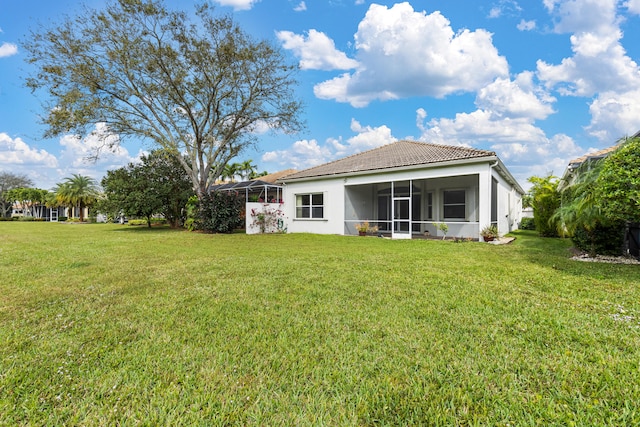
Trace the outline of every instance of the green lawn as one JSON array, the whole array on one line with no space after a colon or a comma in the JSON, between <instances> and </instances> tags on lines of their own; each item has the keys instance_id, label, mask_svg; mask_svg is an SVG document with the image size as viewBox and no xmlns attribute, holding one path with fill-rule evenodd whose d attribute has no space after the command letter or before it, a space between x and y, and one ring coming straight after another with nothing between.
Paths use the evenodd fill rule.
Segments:
<instances>
[{"instance_id":1,"label":"green lawn","mask_svg":"<svg viewBox=\"0 0 640 427\"><path fill-rule=\"evenodd\" d=\"M159 228L150 229L125 226L0 222L0 425L512 425L640 425L640 266L584 263L570 260L569 241L538 238L524 231L509 245L308 235L207 235Z\"/></svg>"}]
</instances>

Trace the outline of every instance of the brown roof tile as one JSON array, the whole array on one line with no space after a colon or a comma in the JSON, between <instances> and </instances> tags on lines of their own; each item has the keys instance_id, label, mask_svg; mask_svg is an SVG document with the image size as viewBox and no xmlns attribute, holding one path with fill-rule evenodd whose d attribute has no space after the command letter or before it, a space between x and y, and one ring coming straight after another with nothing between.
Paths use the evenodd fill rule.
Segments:
<instances>
[{"instance_id":1,"label":"brown roof tile","mask_svg":"<svg viewBox=\"0 0 640 427\"><path fill-rule=\"evenodd\" d=\"M379 170L439 163L449 161L495 156L495 151L481 150L457 146L441 145L414 141L402 140L325 164L317 166L286 176L282 181L314 177L329 176Z\"/></svg>"},{"instance_id":2,"label":"brown roof tile","mask_svg":"<svg viewBox=\"0 0 640 427\"><path fill-rule=\"evenodd\" d=\"M588 159L593 158L600 158L605 156L619 148L620 144L610 147L594 152L588 153L569 162L570 165L576 165L582 163Z\"/></svg>"},{"instance_id":3,"label":"brown roof tile","mask_svg":"<svg viewBox=\"0 0 640 427\"><path fill-rule=\"evenodd\" d=\"M274 183L279 180L280 180L285 177L294 173L298 171L295 169L287 169L280 171L276 172L256 178L256 180L259 180L270 183Z\"/></svg>"}]
</instances>

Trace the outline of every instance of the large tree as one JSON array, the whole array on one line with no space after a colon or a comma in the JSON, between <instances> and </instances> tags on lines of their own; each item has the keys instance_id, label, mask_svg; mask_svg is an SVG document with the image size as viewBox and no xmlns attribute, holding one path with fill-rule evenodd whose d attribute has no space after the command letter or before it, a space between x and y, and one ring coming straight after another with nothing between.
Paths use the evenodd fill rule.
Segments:
<instances>
[{"instance_id":1,"label":"large tree","mask_svg":"<svg viewBox=\"0 0 640 427\"><path fill-rule=\"evenodd\" d=\"M131 163L127 166L116 170L109 171L101 182L104 190L104 197L99 204L99 210L107 214L111 211L122 212L127 216L142 217L146 218L149 228L151 224L151 217L156 214L162 214L172 227L179 227L186 216L185 207L189 198L194 194L189 178L176 158L163 150L155 150L148 155L142 156L141 163L135 164Z\"/></svg>"},{"instance_id":2,"label":"large tree","mask_svg":"<svg viewBox=\"0 0 640 427\"><path fill-rule=\"evenodd\" d=\"M222 173L224 166L242 150L256 141L258 129L268 127L274 130L294 132L303 128L299 117L302 105L294 96L296 67L287 63L281 49L267 41L253 39L228 16L216 16L207 4L196 7L195 15L169 10L158 0L119 0L109 2L103 10L87 10L81 15L32 34L25 46L29 61L39 70L26 81L33 90L43 89L48 92L45 122L48 126L47 136L55 136L69 132L82 135L92 132L98 123L105 123L110 133L147 140L175 154L187 172L199 199L206 193L209 185ZM120 139L104 138L104 145L118 144Z\"/></svg>"},{"instance_id":3,"label":"large tree","mask_svg":"<svg viewBox=\"0 0 640 427\"><path fill-rule=\"evenodd\" d=\"M15 174L10 172L0 172L0 217L10 217L13 201L7 197L9 191L14 189L26 187L30 187L34 184L29 178L24 175Z\"/></svg>"}]
</instances>

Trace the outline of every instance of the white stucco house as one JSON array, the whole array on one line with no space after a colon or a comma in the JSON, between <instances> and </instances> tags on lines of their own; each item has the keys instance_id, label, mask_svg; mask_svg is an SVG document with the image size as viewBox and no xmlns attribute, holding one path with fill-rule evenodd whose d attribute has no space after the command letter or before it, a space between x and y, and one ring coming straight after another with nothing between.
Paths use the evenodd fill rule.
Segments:
<instances>
[{"instance_id":1,"label":"white stucco house","mask_svg":"<svg viewBox=\"0 0 640 427\"><path fill-rule=\"evenodd\" d=\"M521 199L524 191L494 152L455 146L440 145L404 140L291 174L279 180L283 187L283 203L281 207L286 218L287 232L352 235L358 234L354 225L366 220L378 227L380 234L394 238L406 238L443 235L433 223L447 223L448 229L447 236L479 239L481 229L490 224L496 224L501 235L518 228L522 209Z\"/></svg>"}]
</instances>

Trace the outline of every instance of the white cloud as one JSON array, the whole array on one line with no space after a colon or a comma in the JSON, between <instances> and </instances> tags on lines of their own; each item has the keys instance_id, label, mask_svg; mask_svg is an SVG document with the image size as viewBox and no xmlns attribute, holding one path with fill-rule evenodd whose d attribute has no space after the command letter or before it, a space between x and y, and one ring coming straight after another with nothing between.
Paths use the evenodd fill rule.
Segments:
<instances>
[{"instance_id":1,"label":"white cloud","mask_svg":"<svg viewBox=\"0 0 640 427\"><path fill-rule=\"evenodd\" d=\"M118 142L117 136L109 134L105 125L98 125L94 134L82 139L69 135L60 138L59 143L61 150L57 156L44 149L34 148L20 138L12 138L5 133L0 133L0 170L23 174L29 177L37 188L50 189L67 177L75 173L89 176L99 181L106 174L107 170L117 169L138 159L141 153L137 153L137 158L132 158L124 147L115 147L114 152L103 150L96 161L91 161L86 158L95 154L95 150L104 142Z\"/></svg>"},{"instance_id":2,"label":"white cloud","mask_svg":"<svg viewBox=\"0 0 640 427\"><path fill-rule=\"evenodd\" d=\"M306 3L303 1L301 1L298 5L294 7L294 11L305 11L307 10Z\"/></svg>"},{"instance_id":3,"label":"white cloud","mask_svg":"<svg viewBox=\"0 0 640 427\"><path fill-rule=\"evenodd\" d=\"M0 45L0 58L4 57L8 57L14 55L18 53L18 49L17 45L10 43L5 42Z\"/></svg>"},{"instance_id":4,"label":"white cloud","mask_svg":"<svg viewBox=\"0 0 640 427\"><path fill-rule=\"evenodd\" d=\"M308 33L306 38L289 31L280 31L275 34L283 44L283 47L292 51L300 60L299 64L301 69L335 70L343 70L355 68L358 64L358 62L347 57L345 53L337 50L333 41L324 33L311 29Z\"/></svg>"},{"instance_id":5,"label":"white cloud","mask_svg":"<svg viewBox=\"0 0 640 427\"><path fill-rule=\"evenodd\" d=\"M526 21L523 18L517 26L517 29L521 31L531 31L535 29L536 27L536 21L534 20Z\"/></svg>"},{"instance_id":6,"label":"white cloud","mask_svg":"<svg viewBox=\"0 0 640 427\"><path fill-rule=\"evenodd\" d=\"M634 13L640 15L640 0L628 0L624 5L628 10L630 13Z\"/></svg>"},{"instance_id":7,"label":"white cloud","mask_svg":"<svg viewBox=\"0 0 640 427\"><path fill-rule=\"evenodd\" d=\"M218 4L222 6L228 6L233 7L233 9L237 11L242 10L248 10L252 8L254 4L261 0L213 0Z\"/></svg>"},{"instance_id":8,"label":"white cloud","mask_svg":"<svg viewBox=\"0 0 640 427\"><path fill-rule=\"evenodd\" d=\"M593 99L590 106L591 122L586 128L589 133L604 142L610 143L623 135L635 132L639 126L637 119L640 109L640 67L627 53L621 43L623 34L619 27L621 20L616 14L618 4L617 0L572 0L566 1L548 0L544 3L556 19L555 31L560 32L572 32L571 41L573 56L565 58L558 64L554 65L538 60L537 73L539 78L548 89L556 89L561 95L589 97ZM640 0L632 0L625 3L631 12L640 9Z\"/></svg>"},{"instance_id":9,"label":"white cloud","mask_svg":"<svg viewBox=\"0 0 640 427\"><path fill-rule=\"evenodd\" d=\"M349 154L364 151L384 145L394 142L397 140L391 133L391 129L385 125L377 127L363 126L356 120L352 118L350 129L357 134L347 140Z\"/></svg>"},{"instance_id":10,"label":"white cloud","mask_svg":"<svg viewBox=\"0 0 640 427\"><path fill-rule=\"evenodd\" d=\"M34 148L25 142L20 138L13 138L5 133L0 133L0 171L4 171L27 176L30 178L36 187L46 189L50 189L55 184L57 175L56 170L58 166L58 161L55 156L43 149Z\"/></svg>"},{"instance_id":11,"label":"white cloud","mask_svg":"<svg viewBox=\"0 0 640 427\"><path fill-rule=\"evenodd\" d=\"M522 10L517 1L513 0L500 0L489 10L488 18L492 19L494 18L498 18L502 16L515 16L519 15Z\"/></svg>"},{"instance_id":12,"label":"white cloud","mask_svg":"<svg viewBox=\"0 0 640 427\"><path fill-rule=\"evenodd\" d=\"M316 140L301 140L297 141L289 148L285 150L270 151L264 154L261 158L262 162L275 163L280 166L292 167L299 170L304 169L324 163L333 155L329 148L320 146Z\"/></svg>"},{"instance_id":13,"label":"white cloud","mask_svg":"<svg viewBox=\"0 0 640 427\"><path fill-rule=\"evenodd\" d=\"M365 3L365 1L363 0L356 0L355 3L355 5L361 5Z\"/></svg>"},{"instance_id":14,"label":"white cloud","mask_svg":"<svg viewBox=\"0 0 640 427\"><path fill-rule=\"evenodd\" d=\"M70 171L77 170L87 171L115 169L135 160L129 154L128 150L121 146L118 135L110 133L107 126L103 123L99 123L91 134L83 139L73 135L69 135L63 136L60 140L60 144L62 148L60 159L65 168Z\"/></svg>"},{"instance_id":15,"label":"white cloud","mask_svg":"<svg viewBox=\"0 0 640 427\"><path fill-rule=\"evenodd\" d=\"M429 96L442 97L457 92L475 91L493 81L497 76L508 76L508 65L506 59L499 54L492 42L492 34L481 29L475 31L465 30L454 32L448 20L437 11L427 16L426 12L415 12L409 3L399 3L390 8L375 4L371 5L365 17L360 23L355 38L359 66L353 74L347 73L316 85L313 90L316 96L323 99L334 99L340 102L348 102L357 107L364 107L374 100L387 100L413 96Z\"/></svg>"},{"instance_id":16,"label":"white cloud","mask_svg":"<svg viewBox=\"0 0 640 427\"><path fill-rule=\"evenodd\" d=\"M617 29L618 20L616 13L618 0L545 0L544 3L548 10L553 16L555 20L555 25L554 30L559 33L597 32L603 34Z\"/></svg>"},{"instance_id":17,"label":"white cloud","mask_svg":"<svg viewBox=\"0 0 640 427\"><path fill-rule=\"evenodd\" d=\"M298 169L305 169L311 167L394 142L398 140L391 134L390 128L384 125L378 127L362 126L357 120L351 119L351 130L357 134L343 142L342 138L328 138L322 146L315 140L297 140L289 149L267 152L262 156L261 161L276 164L280 167L292 167Z\"/></svg>"},{"instance_id":18,"label":"white cloud","mask_svg":"<svg viewBox=\"0 0 640 427\"><path fill-rule=\"evenodd\" d=\"M502 13L501 9L498 7L492 7L487 17L491 19L500 17Z\"/></svg>"},{"instance_id":19,"label":"white cloud","mask_svg":"<svg viewBox=\"0 0 640 427\"><path fill-rule=\"evenodd\" d=\"M33 168L44 167L49 168L57 166L57 161L55 157L43 149L32 148L19 137L14 139L5 133L0 133L0 166L3 169L10 169L14 167L27 168L35 167Z\"/></svg>"},{"instance_id":20,"label":"white cloud","mask_svg":"<svg viewBox=\"0 0 640 427\"><path fill-rule=\"evenodd\" d=\"M554 112L551 105L556 99L552 97L540 88L536 87L533 82L533 73L529 72L524 72L517 76L514 81L504 78L498 78L494 82L479 90L476 100L476 105L482 109L487 111L491 111L495 117L523 118L536 119L544 119Z\"/></svg>"},{"instance_id":21,"label":"white cloud","mask_svg":"<svg viewBox=\"0 0 640 427\"><path fill-rule=\"evenodd\" d=\"M608 92L601 93L590 105L590 111L592 118L591 122L587 129L589 133L602 141L611 143L619 138L632 135L640 130L640 122L638 119L640 116L640 89L626 93Z\"/></svg>"},{"instance_id":22,"label":"white cloud","mask_svg":"<svg viewBox=\"0 0 640 427\"><path fill-rule=\"evenodd\" d=\"M457 113L454 119L445 118L433 119L426 124L422 126L423 133L420 139L430 142L445 144L454 144L471 146L486 142L506 144L527 142L532 143L539 143L545 140L544 132L539 128L534 126L529 118L511 118L507 117L501 118L495 116L491 111L477 110L470 113Z\"/></svg>"},{"instance_id":23,"label":"white cloud","mask_svg":"<svg viewBox=\"0 0 640 427\"><path fill-rule=\"evenodd\" d=\"M524 183L529 176L549 173L538 170L542 164L546 168L550 167L557 173L561 173L569 160L582 154L582 149L568 136L561 134L548 138L543 130L535 125L536 120L546 118L553 113L552 104L556 100L533 82L533 72L523 72L512 81L500 77L479 91L476 100L477 110L470 113L457 113L454 118L445 118L433 119L425 123L427 112L423 109L416 110L416 123L421 132L420 139L429 142L453 145L476 146L488 146L497 153L502 160L509 163L511 171L519 182ZM535 165L530 161L535 158Z\"/></svg>"}]
</instances>

